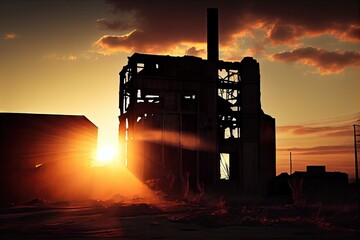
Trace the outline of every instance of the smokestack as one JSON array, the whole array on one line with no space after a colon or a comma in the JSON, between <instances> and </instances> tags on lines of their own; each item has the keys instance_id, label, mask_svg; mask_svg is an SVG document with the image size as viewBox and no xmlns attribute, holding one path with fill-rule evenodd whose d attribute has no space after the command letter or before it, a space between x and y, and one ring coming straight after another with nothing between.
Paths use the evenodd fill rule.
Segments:
<instances>
[{"instance_id":1,"label":"smokestack","mask_svg":"<svg viewBox=\"0 0 360 240\"><path fill-rule=\"evenodd\" d=\"M218 43L219 45L218 25L218 9L216 8L208 8L207 11L207 60L217 62L219 59L219 48Z\"/></svg>"}]
</instances>

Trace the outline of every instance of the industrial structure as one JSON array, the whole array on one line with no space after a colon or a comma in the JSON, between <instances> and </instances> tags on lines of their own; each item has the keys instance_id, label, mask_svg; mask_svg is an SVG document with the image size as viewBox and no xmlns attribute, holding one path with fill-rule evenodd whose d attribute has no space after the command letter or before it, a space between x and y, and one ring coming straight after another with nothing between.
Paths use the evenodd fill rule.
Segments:
<instances>
[{"instance_id":1,"label":"industrial structure","mask_svg":"<svg viewBox=\"0 0 360 240\"><path fill-rule=\"evenodd\" d=\"M142 181L158 179L163 189L178 190L185 187L201 191L210 189L250 196L266 195L269 181L275 176L275 119L262 112L260 98L260 76L259 63L251 57L246 57L240 62L228 62L219 60L218 13L217 9L208 9L208 60L192 56L176 57L134 53L120 72L120 89L119 96L120 120L119 131L121 151L124 155L125 163Z\"/></svg>"},{"instance_id":2,"label":"industrial structure","mask_svg":"<svg viewBox=\"0 0 360 240\"><path fill-rule=\"evenodd\" d=\"M81 195L87 190L80 186L84 181L84 171L90 164L93 158L93 154L97 146L97 127L84 116L40 114L20 113L0 113L0 202L20 202L41 197L49 200L54 199L73 199L77 197L86 197Z\"/></svg>"}]
</instances>

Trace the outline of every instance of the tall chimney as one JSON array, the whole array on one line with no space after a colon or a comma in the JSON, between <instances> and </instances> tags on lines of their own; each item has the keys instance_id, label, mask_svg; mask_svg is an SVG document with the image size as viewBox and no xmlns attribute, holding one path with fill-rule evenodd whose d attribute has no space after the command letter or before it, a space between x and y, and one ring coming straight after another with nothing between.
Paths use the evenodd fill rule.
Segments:
<instances>
[{"instance_id":1,"label":"tall chimney","mask_svg":"<svg viewBox=\"0 0 360 240\"><path fill-rule=\"evenodd\" d=\"M208 8L207 11L207 60L217 62L219 59L219 48L218 43L219 45L218 25L218 9L216 8Z\"/></svg>"}]
</instances>

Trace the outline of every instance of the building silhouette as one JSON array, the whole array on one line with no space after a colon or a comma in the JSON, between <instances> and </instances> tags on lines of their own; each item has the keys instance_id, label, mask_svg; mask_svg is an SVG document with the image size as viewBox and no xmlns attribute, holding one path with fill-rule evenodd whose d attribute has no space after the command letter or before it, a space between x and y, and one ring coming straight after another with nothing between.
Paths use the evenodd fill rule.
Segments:
<instances>
[{"instance_id":1,"label":"building silhouette","mask_svg":"<svg viewBox=\"0 0 360 240\"><path fill-rule=\"evenodd\" d=\"M208 9L208 60L190 56L176 57L135 53L128 59L128 63L120 72L119 106L120 110L119 123L120 144L126 165L143 181L157 180L163 189L180 189L186 185L192 190L211 189L240 194L257 196L267 194L269 181L275 176L275 119L262 112L260 98L260 76L259 63L251 57L246 57L240 62L230 62L219 60L218 38L218 9Z\"/></svg>"},{"instance_id":2,"label":"building silhouette","mask_svg":"<svg viewBox=\"0 0 360 240\"><path fill-rule=\"evenodd\" d=\"M83 189L78 186L80 180L78 178L90 163L97 146L97 127L84 116L39 114L15 113L0 113L0 202L19 202L41 197L47 199L66 199L73 198L82 194Z\"/></svg>"},{"instance_id":3,"label":"building silhouette","mask_svg":"<svg viewBox=\"0 0 360 240\"><path fill-rule=\"evenodd\" d=\"M348 174L341 172L330 172L326 171L326 166L307 166L307 171L295 171L289 178L302 179L302 190L303 194L307 196L307 198L318 197L317 195L323 195L328 194L328 197L332 196L336 196L338 194L343 193L343 191L347 190L348 180Z\"/></svg>"}]
</instances>

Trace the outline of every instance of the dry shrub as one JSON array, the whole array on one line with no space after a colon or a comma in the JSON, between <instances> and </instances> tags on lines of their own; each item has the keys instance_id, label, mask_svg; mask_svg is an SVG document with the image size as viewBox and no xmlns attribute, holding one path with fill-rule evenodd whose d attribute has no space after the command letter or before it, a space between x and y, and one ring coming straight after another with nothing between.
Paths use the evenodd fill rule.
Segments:
<instances>
[{"instance_id":1,"label":"dry shrub","mask_svg":"<svg viewBox=\"0 0 360 240\"><path fill-rule=\"evenodd\" d=\"M184 200L186 201L188 200L189 188L189 178L190 174L187 170L182 176L182 191Z\"/></svg>"},{"instance_id":2,"label":"dry shrub","mask_svg":"<svg viewBox=\"0 0 360 240\"><path fill-rule=\"evenodd\" d=\"M288 183L290 187L292 194L292 196L294 207L299 207L304 206L305 202L306 202L302 195L303 178L294 178L294 177L288 179Z\"/></svg>"}]
</instances>

